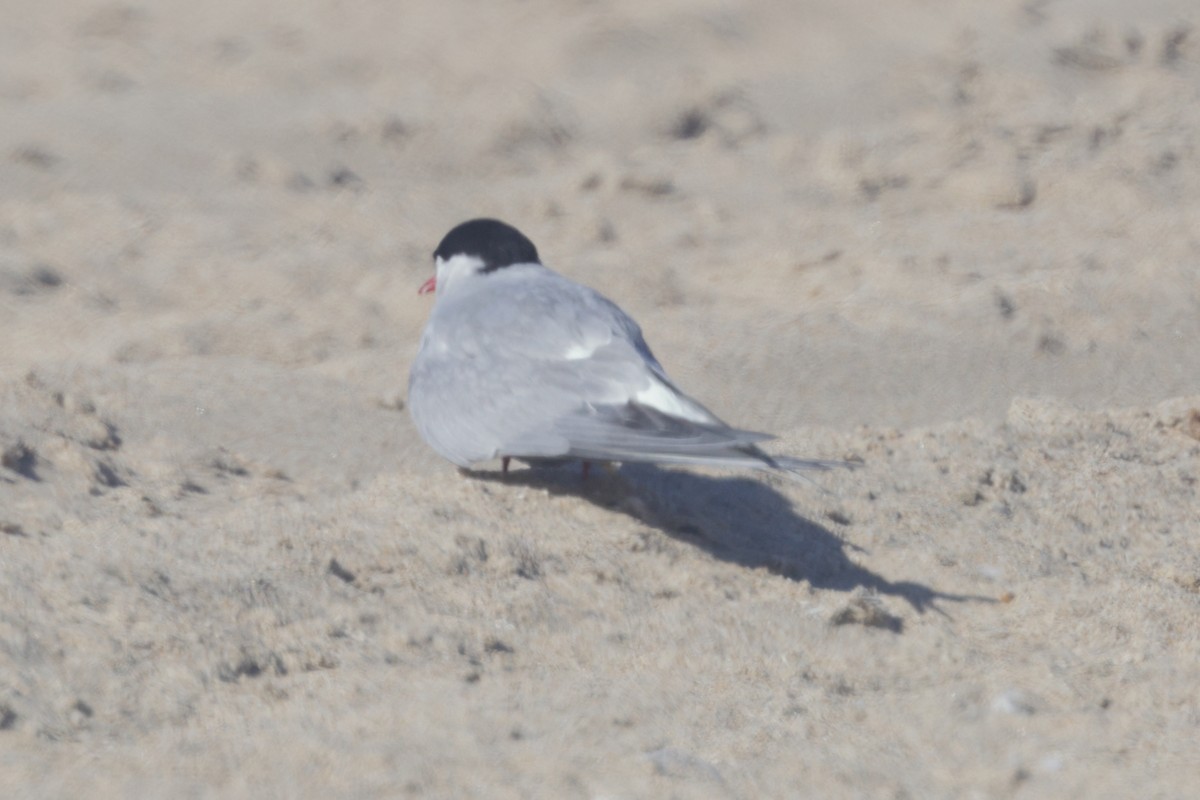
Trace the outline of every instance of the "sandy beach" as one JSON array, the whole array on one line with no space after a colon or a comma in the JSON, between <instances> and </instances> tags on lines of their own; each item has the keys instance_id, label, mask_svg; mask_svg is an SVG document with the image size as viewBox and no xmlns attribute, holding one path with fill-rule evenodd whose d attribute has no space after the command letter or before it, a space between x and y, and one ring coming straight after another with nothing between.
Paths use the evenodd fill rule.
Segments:
<instances>
[{"instance_id":1,"label":"sandy beach","mask_svg":"<svg viewBox=\"0 0 1200 800\"><path fill-rule=\"evenodd\" d=\"M1200 10L1192 0L996 2L445 2L6 2L0 13L0 786L5 797L852 798L1187 798L1200 787ZM656 354L680 385L734 425L779 434L770 451L863 463L802 482L772 475L625 465L581 480L577 469L461 474L420 441L405 411L406 378L432 299L417 295L443 233L471 216L499 216L531 236L548 266L603 291L640 321Z\"/></svg>"}]
</instances>

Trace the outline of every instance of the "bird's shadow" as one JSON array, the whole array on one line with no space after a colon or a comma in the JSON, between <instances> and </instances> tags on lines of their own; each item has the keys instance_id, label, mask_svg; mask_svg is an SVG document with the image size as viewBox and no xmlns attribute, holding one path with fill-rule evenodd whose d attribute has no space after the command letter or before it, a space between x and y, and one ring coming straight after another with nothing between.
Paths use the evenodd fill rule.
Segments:
<instances>
[{"instance_id":1,"label":"bird's shadow","mask_svg":"<svg viewBox=\"0 0 1200 800\"><path fill-rule=\"evenodd\" d=\"M938 602L997 602L993 597L947 593L916 581L890 580L859 565L847 556L847 550L860 550L825 527L796 513L787 497L760 478L741 476L716 476L639 464L624 465L614 474L582 479L577 468L519 470L514 472L469 472L474 479L544 489L553 494L573 496L627 515L670 536L703 549L716 558L750 568L761 568L795 581L808 583L813 589L846 592L862 589L870 596L886 595L901 598L920 614L929 609L945 614ZM879 609L863 605L863 618L846 619L900 632L903 621Z\"/></svg>"}]
</instances>

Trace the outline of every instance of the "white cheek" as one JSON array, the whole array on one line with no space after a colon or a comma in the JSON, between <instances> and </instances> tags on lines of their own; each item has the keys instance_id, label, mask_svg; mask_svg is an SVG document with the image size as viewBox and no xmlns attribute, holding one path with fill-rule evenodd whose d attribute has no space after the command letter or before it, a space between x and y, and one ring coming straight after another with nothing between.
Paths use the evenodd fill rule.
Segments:
<instances>
[{"instance_id":1,"label":"white cheek","mask_svg":"<svg viewBox=\"0 0 1200 800\"><path fill-rule=\"evenodd\" d=\"M484 266L484 262L476 256L456 255L448 259L436 258L437 286L439 293L444 293L466 277L475 273Z\"/></svg>"}]
</instances>

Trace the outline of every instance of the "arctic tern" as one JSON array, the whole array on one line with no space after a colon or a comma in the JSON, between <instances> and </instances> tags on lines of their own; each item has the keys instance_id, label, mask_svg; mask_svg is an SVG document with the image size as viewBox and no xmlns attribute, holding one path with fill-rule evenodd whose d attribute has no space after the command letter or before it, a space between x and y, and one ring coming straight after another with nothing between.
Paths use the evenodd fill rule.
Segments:
<instances>
[{"instance_id":1,"label":"arctic tern","mask_svg":"<svg viewBox=\"0 0 1200 800\"><path fill-rule=\"evenodd\" d=\"M606 297L543 266L533 243L514 227L494 219L472 219L453 228L434 250L436 274L422 285L420 293L437 292L409 377L408 407L419 434L436 452L462 468L499 457L506 473L512 458L532 463L578 459L587 467L590 462L638 462L766 469L793 473L847 466L844 462L793 458L765 453L757 444L774 436L731 427L675 385L644 341L639 325Z\"/></svg>"}]
</instances>

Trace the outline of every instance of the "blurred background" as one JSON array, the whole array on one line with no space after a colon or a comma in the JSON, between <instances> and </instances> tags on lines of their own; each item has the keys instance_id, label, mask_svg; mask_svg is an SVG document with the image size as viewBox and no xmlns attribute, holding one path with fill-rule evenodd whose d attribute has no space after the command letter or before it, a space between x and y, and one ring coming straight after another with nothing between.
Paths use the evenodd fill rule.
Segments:
<instances>
[{"instance_id":1,"label":"blurred background","mask_svg":"<svg viewBox=\"0 0 1200 800\"><path fill-rule=\"evenodd\" d=\"M550 266L604 290L643 322L652 347L679 380L721 412L750 427L910 425L974 416L1000 420L1015 395L1050 395L1091 407L1143 403L1200 390L1200 152L1200 34L1193 0L679 2L380 2L2 2L0 13L0 377L17 378L39 363L140 364L190 357L242 357L334 378L378 397L398 399L428 306L414 292L430 271L429 254L446 229L469 216L498 215L529 234Z\"/></svg>"},{"instance_id":2,"label":"blurred background","mask_svg":"<svg viewBox=\"0 0 1200 800\"><path fill-rule=\"evenodd\" d=\"M0 786L12 797L346 796L359 797L1173 797L1196 795L1199 569L1195 512L1200 430L1200 4L1195 0L442 0L426 2L303 0L0 0ZM866 462L804 483L764 476L639 468L578 483L574 473L467 481L419 440L403 410L408 369L432 300L416 295L446 230L480 214L501 217L530 235L548 265L607 293L640 321L656 354L682 386L733 424L780 434L777 452Z\"/></svg>"}]
</instances>

